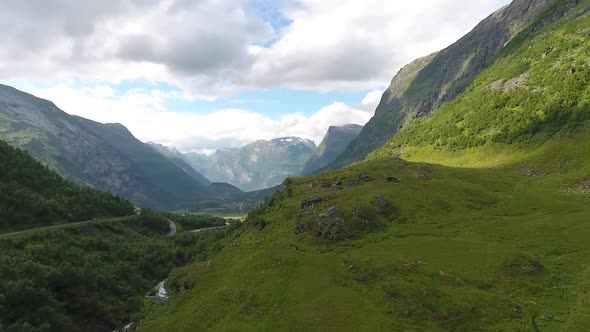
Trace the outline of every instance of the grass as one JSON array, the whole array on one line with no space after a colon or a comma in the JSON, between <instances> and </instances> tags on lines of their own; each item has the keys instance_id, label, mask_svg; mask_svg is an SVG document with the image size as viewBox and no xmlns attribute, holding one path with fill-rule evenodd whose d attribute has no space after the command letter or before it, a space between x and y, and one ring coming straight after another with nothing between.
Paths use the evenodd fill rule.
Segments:
<instances>
[{"instance_id":1,"label":"grass","mask_svg":"<svg viewBox=\"0 0 590 332\"><path fill-rule=\"evenodd\" d=\"M590 323L590 311L587 306L590 268L590 214L588 194L570 187L589 176L590 144L571 144L585 140L590 131L584 131L574 138L551 141L538 150L515 157L496 167L453 167L421 163L412 163L390 158L370 161L315 177L294 179L285 193L261 214L267 223L263 229L252 227L230 239L219 256L205 264L196 264L175 273L188 287L175 293L170 303L154 312L137 326L139 331L301 331L453 330L535 330L576 330ZM335 203L350 230L338 242L307 234L295 235L296 224L310 222ZM374 198L379 196L387 200L396 210L386 218L374 212L367 224L351 218L356 208L374 209ZM302 215L300 204L312 196L327 199L307 215ZM375 179L353 187L346 182L361 175ZM344 179L342 188L322 188L320 181L335 182ZM582 160L574 166L563 168L563 158ZM523 164L534 169L535 176L529 176ZM388 176L395 176L401 183L386 182Z\"/></svg>"},{"instance_id":2,"label":"grass","mask_svg":"<svg viewBox=\"0 0 590 332\"><path fill-rule=\"evenodd\" d=\"M458 98L438 109L431 118L411 122L383 148L370 155L370 160L318 176L288 180L285 188L247 216L246 227L229 238L220 254L210 261L197 263L173 273L175 288L170 303L154 309L136 326L138 331L378 331L401 330L434 331L581 331L590 327L590 195L590 128L588 124L588 15L589 1L583 0L564 19L524 31ZM379 119L397 115L390 113Z\"/></svg>"}]
</instances>

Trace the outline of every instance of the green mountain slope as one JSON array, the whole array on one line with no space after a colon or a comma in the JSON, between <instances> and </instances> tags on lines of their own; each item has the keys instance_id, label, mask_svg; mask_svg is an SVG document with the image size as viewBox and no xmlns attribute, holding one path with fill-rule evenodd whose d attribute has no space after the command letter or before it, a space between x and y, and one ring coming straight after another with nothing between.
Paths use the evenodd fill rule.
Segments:
<instances>
[{"instance_id":1,"label":"green mountain slope","mask_svg":"<svg viewBox=\"0 0 590 332\"><path fill-rule=\"evenodd\" d=\"M329 167L332 170L364 159L369 153L383 145L410 120L416 117L425 117L445 103L451 101L463 92L473 81L475 77L491 64L509 41L536 19L543 9L556 0L517 0L508 6L501 9L483 21L468 34L449 47L437 53L415 61L401 70L393 79L391 85L384 94L373 118L365 126L361 133Z\"/></svg>"},{"instance_id":2,"label":"green mountain slope","mask_svg":"<svg viewBox=\"0 0 590 332\"><path fill-rule=\"evenodd\" d=\"M514 151L528 151L553 138L567 137L584 128L590 116L590 26L587 2L585 2L570 10L565 18L553 24L544 25L545 18L555 14L551 10L511 42L494 64L480 75L464 94L439 109L429 118L413 121L380 150L374 152L370 158L395 155L414 160L427 159L434 161L435 155L442 156L435 161L447 164L465 164L486 165L492 161L483 158L461 160L451 157L453 153L468 150L474 155L478 150L480 155L489 149L504 149ZM504 158L508 158L515 153L507 153ZM449 156L448 160L442 160L444 154ZM459 153L466 156L470 154Z\"/></svg>"},{"instance_id":3,"label":"green mountain slope","mask_svg":"<svg viewBox=\"0 0 590 332\"><path fill-rule=\"evenodd\" d=\"M351 124L343 126L330 126L322 141L313 154L306 163L300 175L310 175L322 169L337 158L346 148L360 133L363 127L359 125Z\"/></svg>"},{"instance_id":4,"label":"green mountain slope","mask_svg":"<svg viewBox=\"0 0 590 332\"><path fill-rule=\"evenodd\" d=\"M590 123L587 119L589 49L590 1L556 1L546 5L521 31L457 99L434 112L431 118L413 121L367 161L316 176L289 180L284 188L247 216L247 230L228 241L224 250L208 264L196 264L175 272L171 277L176 286L170 303L137 325L140 331L258 331L262 330L349 331L411 330L426 331L583 331L590 327L590 243ZM511 7L535 2L516 1Z\"/></svg>"},{"instance_id":5,"label":"green mountain slope","mask_svg":"<svg viewBox=\"0 0 590 332\"><path fill-rule=\"evenodd\" d=\"M89 220L95 218L125 216L134 214L134 206L129 202L109 194L75 184L65 180L56 173L35 160L27 153L12 147L4 142L0 141L0 232L9 232L63 223Z\"/></svg>"}]
</instances>

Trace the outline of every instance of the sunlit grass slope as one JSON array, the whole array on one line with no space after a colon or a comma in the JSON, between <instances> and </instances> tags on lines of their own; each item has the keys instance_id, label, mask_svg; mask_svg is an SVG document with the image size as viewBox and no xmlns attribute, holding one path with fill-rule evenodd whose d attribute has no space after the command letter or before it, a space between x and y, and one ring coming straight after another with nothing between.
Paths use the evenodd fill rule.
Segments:
<instances>
[{"instance_id":1,"label":"sunlit grass slope","mask_svg":"<svg viewBox=\"0 0 590 332\"><path fill-rule=\"evenodd\" d=\"M383 331L395 330L442 331L452 330L471 331L584 331L590 327L590 131L588 124L590 117L590 17L587 10L589 1L558 1L529 28L511 42L497 60L459 97L438 110L429 118L413 121L384 147L371 155L368 161L314 177L293 179L263 206L249 214L246 227L229 239L219 257L177 271L170 277L174 298L165 306L153 309L137 327L140 331Z\"/></svg>"},{"instance_id":2,"label":"sunlit grass slope","mask_svg":"<svg viewBox=\"0 0 590 332\"><path fill-rule=\"evenodd\" d=\"M590 151L589 144L572 145L565 141L540 149L540 157L497 168L455 168L390 159L375 160L319 176L295 180L265 206L251 214L248 229L229 241L220 255L206 264L201 263L179 271L172 278L177 292L169 305L154 313L138 327L142 331L181 331L210 330L216 331L307 330L371 331L397 329L438 330L460 329L533 330L535 326L550 330L565 329L575 331L590 324L587 292L590 286L590 210L588 190ZM320 215L336 209L323 223L344 223L323 235L317 229ZM303 210L301 204L318 200L313 208ZM561 158L577 154L570 162Z\"/></svg>"}]
</instances>

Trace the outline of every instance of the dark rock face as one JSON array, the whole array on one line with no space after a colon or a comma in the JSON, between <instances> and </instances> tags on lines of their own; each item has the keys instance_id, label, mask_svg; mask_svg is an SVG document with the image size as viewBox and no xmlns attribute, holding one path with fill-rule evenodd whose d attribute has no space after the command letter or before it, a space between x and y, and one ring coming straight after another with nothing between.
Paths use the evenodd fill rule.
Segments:
<instances>
[{"instance_id":1,"label":"dark rock face","mask_svg":"<svg viewBox=\"0 0 590 332\"><path fill-rule=\"evenodd\" d=\"M369 176L365 174L358 174L360 175L353 176L347 179L346 184L347 182L347 185L352 187L362 185L360 184L367 183L375 180Z\"/></svg>"},{"instance_id":2,"label":"dark rock face","mask_svg":"<svg viewBox=\"0 0 590 332\"><path fill-rule=\"evenodd\" d=\"M327 210L321 214L320 215L319 217L322 218L329 218L334 217L338 214L339 210L339 208L338 204L334 204Z\"/></svg>"},{"instance_id":3,"label":"dark rock face","mask_svg":"<svg viewBox=\"0 0 590 332\"><path fill-rule=\"evenodd\" d=\"M449 47L435 54L416 60L400 70L393 79L390 86L383 95L375 115L365 126L359 135L336 160L328 165L325 169L337 169L363 159L371 152L386 143L393 135L399 131L408 119L428 116L443 104L453 100L466 89L476 76L489 66L512 38L529 26L548 5L554 2L550 0L515 0L512 4L499 10L484 20L468 34Z\"/></svg>"},{"instance_id":4,"label":"dark rock face","mask_svg":"<svg viewBox=\"0 0 590 332\"><path fill-rule=\"evenodd\" d=\"M327 201L323 198L310 198L312 199L305 200L301 202L301 209L304 210L310 210L314 208L317 205L321 203Z\"/></svg>"},{"instance_id":5,"label":"dark rock face","mask_svg":"<svg viewBox=\"0 0 590 332\"><path fill-rule=\"evenodd\" d=\"M298 235L302 234L306 232L306 228L305 224L297 224L297 225L294 230L294 234L297 235Z\"/></svg>"},{"instance_id":6,"label":"dark rock face","mask_svg":"<svg viewBox=\"0 0 590 332\"><path fill-rule=\"evenodd\" d=\"M375 213L371 208L363 207L355 207L352 212L352 221L364 224L368 224L372 223L375 219Z\"/></svg>"},{"instance_id":7,"label":"dark rock face","mask_svg":"<svg viewBox=\"0 0 590 332\"><path fill-rule=\"evenodd\" d=\"M391 209L391 205L383 196L379 196L375 199L374 204L377 212L381 215L387 215Z\"/></svg>"},{"instance_id":8,"label":"dark rock face","mask_svg":"<svg viewBox=\"0 0 590 332\"><path fill-rule=\"evenodd\" d=\"M337 241L341 239L344 234L348 231L348 227L345 224L343 219L338 217L332 218L319 217L314 220L314 224L313 231L312 235L324 238L333 241Z\"/></svg>"},{"instance_id":9,"label":"dark rock face","mask_svg":"<svg viewBox=\"0 0 590 332\"><path fill-rule=\"evenodd\" d=\"M311 221L306 223L298 223L294 229L294 233L298 235L306 232L316 237L320 237L332 241L336 241L340 240L345 236L349 229L342 218L338 217L338 214L340 209L337 203L332 205L332 206L323 212ZM313 199L302 202L302 209L305 205L306 209L311 209L318 204L325 201L324 199Z\"/></svg>"},{"instance_id":10,"label":"dark rock face","mask_svg":"<svg viewBox=\"0 0 590 332\"><path fill-rule=\"evenodd\" d=\"M390 183L401 183L401 180L393 176L388 176L387 178L386 176L386 181Z\"/></svg>"}]
</instances>

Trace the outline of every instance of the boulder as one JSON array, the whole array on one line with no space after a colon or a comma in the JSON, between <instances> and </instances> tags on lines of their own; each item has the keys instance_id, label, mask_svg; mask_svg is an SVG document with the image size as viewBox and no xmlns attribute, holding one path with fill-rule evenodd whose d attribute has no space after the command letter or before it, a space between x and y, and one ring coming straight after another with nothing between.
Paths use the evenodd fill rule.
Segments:
<instances>
[{"instance_id":1,"label":"boulder","mask_svg":"<svg viewBox=\"0 0 590 332\"><path fill-rule=\"evenodd\" d=\"M377 212L381 215L386 216L389 212L391 208L391 204L382 196L377 196L374 202L374 206L375 206Z\"/></svg>"},{"instance_id":2,"label":"boulder","mask_svg":"<svg viewBox=\"0 0 590 332\"><path fill-rule=\"evenodd\" d=\"M390 183L401 183L401 180L393 176L388 176L387 178L386 176L386 181Z\"/></svg>"},{"instance_id":3,"label":"boulder","mask_svg":"<svg viewBox=\"0 0 590 332\"><path fill-rule=\"evenodd\" d=\"M339 208L338 204L335 203L328 209L318 216L321 218L328 218L335 217L337 214L339 210Z\"/></svg>"},{"instance_id":4,"label":"boulder","mask_svg":"<svg viewBox=\"0 0 590 332\"><path fill-rule=\"evenodd\" d=\"M310 210L312 209L317 205L321 203L327 201L323 198L310 198L312 199L305 200L301 202L301 209L306 210Z\"/></svg>"},{"instance_id":5,"label":"boulder","mask_svg":"<svg viewBox=\"0 0 590 332\"><path fill-rule=\"evenodd\" d=\"M343 219L338 217L332 218L325 218L319 217L314 220L315 228L313 235L327 239L333 241L337 241L343 237L341 236L349 230L345 223Z\"/></svg>"}]
</instances>

